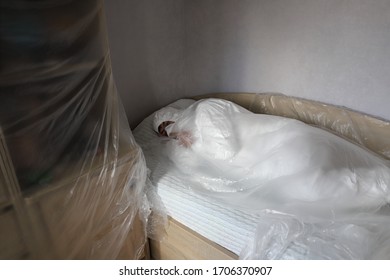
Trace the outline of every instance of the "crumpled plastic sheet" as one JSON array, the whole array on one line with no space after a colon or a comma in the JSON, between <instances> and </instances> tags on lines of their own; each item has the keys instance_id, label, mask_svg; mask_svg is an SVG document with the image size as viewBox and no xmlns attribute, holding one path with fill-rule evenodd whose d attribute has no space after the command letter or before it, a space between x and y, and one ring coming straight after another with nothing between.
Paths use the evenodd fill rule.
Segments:
<instances>
[{"instance_id":1,"label":"crumpled plastic sheet","mask_svg":"<svg viewBox=\"0 0 390 280\"><path fill-rule=\"evenodd\" d=\"M306 221L296 216L283 213L269 212L265 211L260 218L256 232L256 236L243 250L240 255L240 259L265 259L269 260L280 259L289 260L287 259L334 260L370 260L389 259L390 255L390 247L388 243L390 239L390 219L389 215L375 214L362 214L343 219Z\"/></svg>"},{"instance_id":2,"label":"crumpled plastic sheet","mask_svg":"<svg viewBox=\"0 0 390 280\"><path fill-rule=\"evenodd\" d=\"M90 0L76 1L61 0L35 1L10 0L0 2L0 124L8 156L2 153L1 157L9 167L3 169L4 177L14 177L13 185L7 185L7 193L11 193L28 249L28 258L90 259L141 258L146 240L146 228L150 212L153 207L152 195L146 195L147 171L142 151L134 140L113 81L103 10L103 2Z\"/></svg>"},{"instance_id":3,"label":"crumpled plastic sheet","mask_svg":"<svg viewBox=\"0 0 390 280\"><path fill-rule=\"evenodd\" d=\"M386 120L359 112L347 108L291 96L273 93L215 93L206 95L194 96L196 100L209 97L220 98L231 101L255 113L263 114L276 115L300 120L308 124L328 130L352 142L368 149L388 159L390 159L390 129L390 122Z\"/></svg>"},{"instance_id":4,"label":"crumpled plastic sheet","mask_svg":"<svg viewBox=\"0 0 390 280\"><path fill-rule=\"evenodd\" d=\"M161 162L173 166L178 177L189 182L190 189L248 213L276 212L280 214L276 218L270 214L264 215L264 220L260 222L256 240L242 254L242 258L356 258L390 258L388 227L388 215L379 214L387 208L390 201L390 161L384 158L388 150L378 141L378 151L385 151L379 155L362 146L365 142L357 144L324 130L290 118L261 114L254 114L246 109L226 100L212 98L198 101L182 111L174 110L168 106L156 112L154 130L160 122L175 121L164 128L171 139L157 143L150 143L149 149L156 149L154 154L161 156ZM372 139L357 129L361 127L357 122L352 130L343 125L339 130L347 134L357 135L356 139ZM317 114L309 117L319 125L327 123L321 109L317 108ZM378 127L372 127L364 132L379 131L386 134L386 121L377 121ZM191 139L191 146L183 145L180 138L184 131ZM253 103L254 94L246 99L248 107L259 106ZM363 239L370 244L365 250L358 247ZM243 99L227 93L227 97L242 103ZM300 249L294 254L288 254L297 248L289 246L294 241ZM355 236L350 243L345 243L349 234ZM382 248L384 253L374 253L373 249ZM329 249L323 253L315 246ZM275 104L275 100L270 97L271 101ZM363 115L362 122L367 120ZM337 111L337 107L330 110Z\"/></svg>"}]
</instances>

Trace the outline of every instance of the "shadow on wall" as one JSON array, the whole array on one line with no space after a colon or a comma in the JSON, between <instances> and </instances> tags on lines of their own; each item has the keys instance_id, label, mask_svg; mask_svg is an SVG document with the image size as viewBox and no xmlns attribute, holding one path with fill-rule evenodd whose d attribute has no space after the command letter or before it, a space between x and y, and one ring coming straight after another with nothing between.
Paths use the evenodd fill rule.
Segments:
<instances>
[{"instance_id":1,"label":"shadow on wall","mask_svg":"<svg viewBox=\"0 0 390 280\"><path fill-rule=\"evenodd\" d=\"M118 89L123 101L131 127L133 128L148 114L183 95L182 87L184 62L183 42L184 38L182 23L182 1L139 1L118 0L105 2L106 14L114 76Z\"/></svg>"},{"instance_id":2,"label":"shadow on wall","mask_svg":"<svg viewBox=\"0 0 390 280\"><path fill-rule=\"evenodd\" d=\"M107 22L111 56L114 77L118 91L122 99L128 118L133 124L141 118L137 112L141 107L144 110L152 105L147 95L151 90L150 78L148 74L148 68L144 60L147 55L146 42L145 22L141 12L142 10L142 1L105 1L106 18Z\"/></svg>"}]
</instances>

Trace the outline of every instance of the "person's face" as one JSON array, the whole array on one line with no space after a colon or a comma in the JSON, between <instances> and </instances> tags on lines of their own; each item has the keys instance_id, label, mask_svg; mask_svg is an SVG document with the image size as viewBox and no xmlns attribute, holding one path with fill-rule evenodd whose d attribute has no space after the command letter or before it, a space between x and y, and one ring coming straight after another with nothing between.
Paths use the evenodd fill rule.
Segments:
<instances>
[{"instance_id":1,"label":"person's face","mask_svg":"<svg viewBox=\"0 0 390 280\"><path fill-rule=\"evenodd\" d=\"M163 136L167 137L168 135L168 134L165 129L167 126L174 123L173 121L165 121L160 124L158 128L158 132L159 136Z\"/></svg>"}]
</instances>

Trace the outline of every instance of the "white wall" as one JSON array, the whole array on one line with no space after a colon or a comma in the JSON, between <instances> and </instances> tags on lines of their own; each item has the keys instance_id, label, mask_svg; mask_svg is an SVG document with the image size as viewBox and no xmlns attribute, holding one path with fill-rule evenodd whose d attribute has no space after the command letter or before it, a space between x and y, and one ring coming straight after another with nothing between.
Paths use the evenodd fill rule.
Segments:
<instances>
[{"instance_id":1,"label":"white wall","mask_svg":"<svg viewBox=\"0 0 390 280\"><path fill-rule=\"evenodd\" d=\"M109 32L115 78L132 124L137 122L148 113L160 106L180 97L219 91L277 92L344 106L390 120L390 77L390 0L188 0L111 0L106 2Z\"/></svg>"}]
</instances>

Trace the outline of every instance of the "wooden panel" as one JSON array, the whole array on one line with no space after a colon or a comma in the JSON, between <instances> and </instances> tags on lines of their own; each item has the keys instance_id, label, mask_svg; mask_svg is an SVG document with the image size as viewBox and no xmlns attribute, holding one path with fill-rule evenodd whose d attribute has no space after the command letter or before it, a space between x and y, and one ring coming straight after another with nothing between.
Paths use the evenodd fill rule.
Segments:
<instances>
[{"instance_id":1,"label":"wooden panel","mask_svg":"<svg viewBox=\"0 0 390 280\"><path fill-rule=\"evenodd\" d=\"M166 236L160 241L150 240L151 255L152 259L163 260L228 260L239 258L235 254L231 252L219 245L209 240L176 221L170 218Z\"/></svg>"},{"instance_id":2,"label":"wooden panel","mask_svg":"<svg viewBox=\"0 0 390 280\"><path fill-rule=\"evenodd\" d=\"M0 259L18 259L23 258L26 253L26 248L22 238L22 233L19 227L15 213L12 209L11 209L0 214Z\"/></svg>"}]
</instances>

